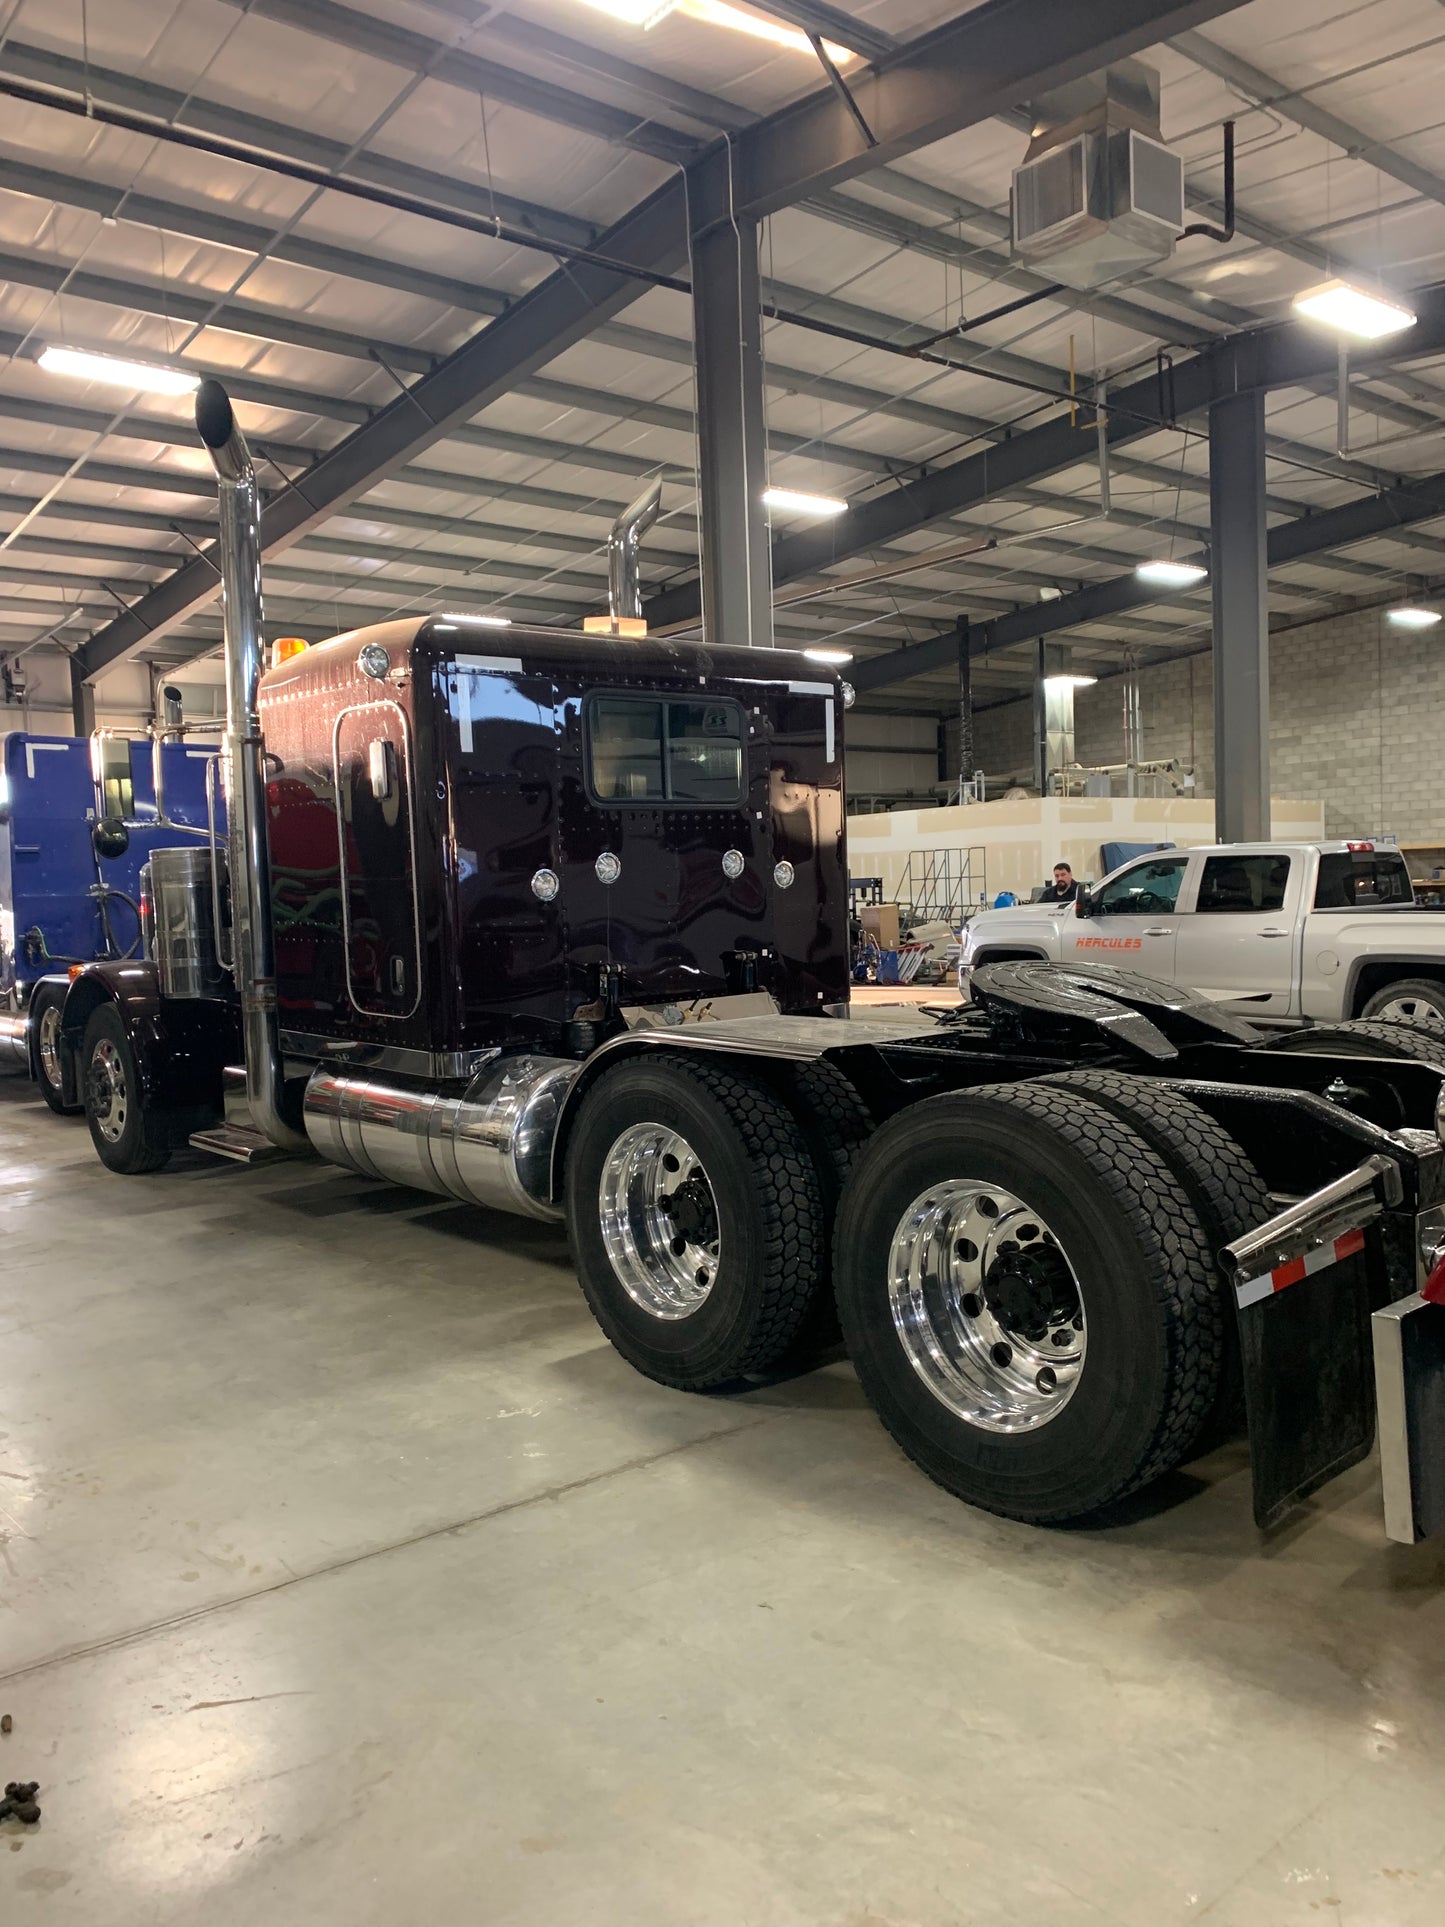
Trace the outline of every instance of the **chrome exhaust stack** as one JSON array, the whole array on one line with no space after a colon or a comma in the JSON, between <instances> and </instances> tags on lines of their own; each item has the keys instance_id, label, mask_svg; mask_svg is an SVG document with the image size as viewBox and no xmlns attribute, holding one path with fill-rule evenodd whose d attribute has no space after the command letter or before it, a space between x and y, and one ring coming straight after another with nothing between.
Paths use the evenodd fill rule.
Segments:
<instances>
[{"instance_id":1,"label":"chrome exhaust stack","mask_svg":"<svg viewBox=\"0 0 1445 1927\"><path fill-rule=\"evenodd\" d=\"M642 539L657 521L660 512L662 485L660 479L653 482L635 498L613 525L608 546L609 612L613 624L641 621L643 613L638 558Z\"/></svg>"},{"instance_id":2,"label":"chrome exhaust stack","mask_svg":"<svg viewBox=\"0 0 1445 1927\"><path fill-rule=\"evenodd\" d=\"M269 852L266 834L264 752L258 709L258 686L263 664L259 493L251 457L223 386L208 379L196 391L196 428L211 457L219 483L219 549L223 590L227 718L222 750L227 779L229 880L231 893L233 974L241 998L247 1098L256 1126L278 1147L291 1153L309 1150L308 1138L287 1121L277 1008Z\"/></svg>"}]
</instances>

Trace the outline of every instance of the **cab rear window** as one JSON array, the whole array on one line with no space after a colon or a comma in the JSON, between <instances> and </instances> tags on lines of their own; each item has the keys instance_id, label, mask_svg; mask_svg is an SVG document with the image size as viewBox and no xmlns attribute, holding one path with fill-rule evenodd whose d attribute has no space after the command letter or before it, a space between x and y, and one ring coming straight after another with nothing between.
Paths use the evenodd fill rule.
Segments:
<instances>
[{"instance_id":1,"label":"cab rear window","mask_svg":"<svg viewBox=\"0 0 1445 1927\"><path fill-rule=\"evenodd\" d=\"M1397 853L1369 853L1337 852L1321 855L1314 902L1314 909L1346 909L1384 904L1413 903L1413 893L1405 858Z\"/></svg>"},{"instance_id":2,"label":"cab rear window","mask_svg":"<svg viewBox=\"0 0 1445 1927\"><path fill-rule=\"evenodd\" d=\"M734 805L741 801L743 790L743 715L739 704L724 700L697 701L597 695L588 701L586 738L589 788L600 802L616 804L676 803Z\"/></svg>"}]
</instances>

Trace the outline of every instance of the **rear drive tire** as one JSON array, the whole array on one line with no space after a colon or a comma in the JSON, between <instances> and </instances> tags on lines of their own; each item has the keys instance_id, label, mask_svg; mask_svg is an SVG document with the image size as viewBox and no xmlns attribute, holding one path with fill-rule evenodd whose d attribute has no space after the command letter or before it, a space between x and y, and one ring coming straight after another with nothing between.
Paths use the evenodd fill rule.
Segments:
<instances>
[{"instance_id":1,"label":"rear drive tire","mask_svg":"<svg viewBox=\"0 0 1445 1927\"><path fill-rule=\"evenodd\" d=\"M1240 1429L1245 1418L1237 1320L1232 1291L1217 1264L1221 1248L1263 1224L1276 1211L1263 1180L1236 1140L1195 1101L1167 1085L1117 1072L1084 1070L1047 1078L1047 1085L1075 1090L1129 1124L1159 1153L1188 1194L1210 1245L1219 1306L1223 1364L1217 1400L1184 1458L1210 1450Z\"/></svg>"},{"instance_id":2,"label":"rear drive tire","mask_svg":"<svg viewBox=\"0 0 1445 1927\"><path fill-rule=\"evenodd\" d=\"M1320 1026L1292 1033L1273 1048L1289 1050L1328 1049L1361 1056L1375 1055L1415 1057L1438 1068L1445 1068L1445 1032L1403 1020L1364 1019Z\"/></svg>"},{"instance_id":3,"label":"rear drive tire","mask_svg":"<svg viewBox=\"0 0 1445 1927\"><path fill-rule=\"evenodd\" d=\"M604 1073L583 1100L567 1151L566 1200L569 1238L582 1289L597 1322L618 1351L643 1374L678 1389L701 1391L775 1366L794 1342L824 1280L824 1217L819 1179L805 1136L791 1110L774 1092L716 1063L660 1053Z\"/></svg>"},{"instance_id":4,"label":"rear drive tire","mask_svg":"<svg viewBox=\"0 0 1445 1927\"><path fill-rule=\"evenodd\" d=\"M856 1161L873 1134L876 1121L849 1079L833 1065L821 1061L797 1066L789 1083L793 1108L811 1148L822 1194L824 1246L820 1255L819 1286L792 1345L779 1366L792 1372L804 1369L841 1343L841 1332L832 1285L832 1237L843 1191Z\"/></svg>"},{"instance_id":5,"label":"rear drive tire","mask_svg":"<svg viewBox=\"0 0 1445 1927\"><path fill-rule=\"evenodd\" d=\"M1363 1019L1405 1023L1432 1033L1445 1040L1445 984L1429 979L1404 979L1388 985L1368 1000L1361 1014Z\"/></svg>"},{"instance_id":6,"label":"rear drive tire","mask_svg":"<svg viewBox=\"0 0 1445 1927\"><path fill-rule=\"evenodd\" d=\"M1180 1463L1218 1399L1222 1360L1221 1307L1206 1234L1185 1188L1144 1136L1098 1104L1071 1092L1027 1083L932 1098L897 1114L879 1129L850 1180L838 1226L836 1280L844 1334L865 1391L900 1447L940 1484L971 1504L1032 1524L1085 1519Z\"/></svg>"},{"instance_id":7,"label":"rear drive tire","mask_svg":"<svg viewBox=\"0 0 1445 1927\"><path fill-rule=\"evenodd\" d=\"M157 1116L145 1105L135 1057L119 1014L111 1004L102 1004L91 1014L85 1029L81 1060L87 1122L97 1155L110 1170L129 1176L159 1171L169 1160L172 1148Z\"/></svg>"},{"instance_id":8,"label":"rear drive tire","mask_svg":"<svg viewBox=\"0 0 1445 1927\"><path fill-rule=\"evenodd\" d=\"M29 1016L36 1080L42 1097L52 1111L61 1116L78 1115L84 1108L83 1103L67 1101L64 1094L64 1045L61 1032L61 1018L68 987L41 983L36 986L29 1003Z\"/></svg>"}]
</instances>

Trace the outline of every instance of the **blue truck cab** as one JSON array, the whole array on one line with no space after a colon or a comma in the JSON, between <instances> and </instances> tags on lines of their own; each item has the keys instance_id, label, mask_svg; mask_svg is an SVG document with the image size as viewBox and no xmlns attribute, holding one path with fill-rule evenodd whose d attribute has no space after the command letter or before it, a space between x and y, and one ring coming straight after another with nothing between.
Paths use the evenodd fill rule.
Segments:
<instances>
[{"instance_id":1,"label":"blue truck cab","mask_svg":"<svg viewBox=\"0 0 1445 1927\"><path fill-rule=\"evenodd\" d=\"M57 1057L44 1049L47 1012L54 1030L72 966L107 959L124 959L142 954L141 872L154 848L208 839L206 767L216 759L215 744L182 736L154 743L148 736L101 732L90 738L13 731L0 736L0 1064L35 1077L53 1110L79 1110L79 1092L64 1090ZM224 801L215 797L218 834L224 830ZM160 766L161 803L156 796L156 760ZM113 833L96 837L102 821Z\"/></svg>"}]
</instances>

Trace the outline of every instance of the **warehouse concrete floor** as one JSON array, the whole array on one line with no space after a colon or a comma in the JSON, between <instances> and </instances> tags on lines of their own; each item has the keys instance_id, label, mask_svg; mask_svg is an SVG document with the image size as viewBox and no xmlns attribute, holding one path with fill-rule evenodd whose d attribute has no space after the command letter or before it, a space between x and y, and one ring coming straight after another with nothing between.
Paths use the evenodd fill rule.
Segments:
<instances>
[{"instance_id":1,"label":"warehouse concrete floor","mask_svg":"<svg viewBox=\"0 0 1445 1927\"><path fill-rule=\"evenodd\" d=\"M1263 1544L1250 1524L1244 1458L1234 1448L1179 1477L1128 1520L1092 1532L1032 1532L962 1509L902 1460L864 1406L846 1364L728 1401L673 1395L634 1376L599 1338L574 1287L562 1235L293 1164L249 1172L194 1160L153 1179L113 1179L94 1161L83 1124L54 1120L22 1084L0 1083L0 1667L2 1777L43 1781L41 1827L0 1826L0 1917L52 1927L310 1927L314 1922L553 1927L1163 1927L1203 1920L1215 1927L1439 1927L1445 1900L1445 1557L1384 1545L1368 1467L1339 1482L1296 1524Z\"/></svg>"}]
</instances>

